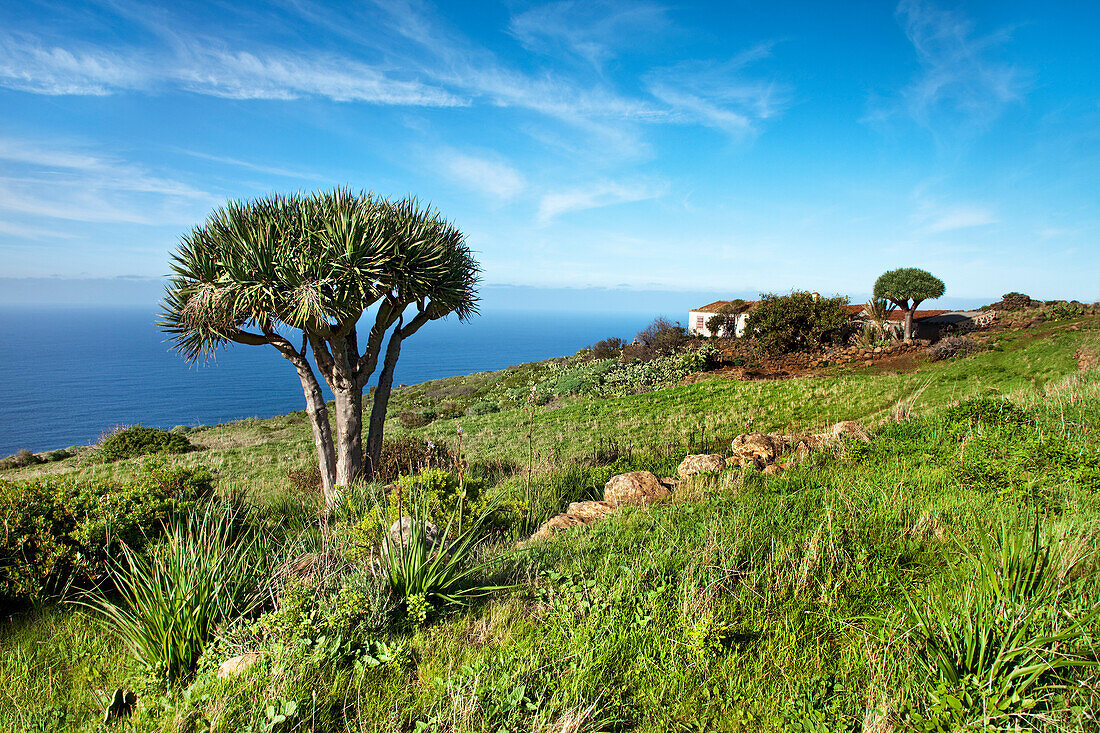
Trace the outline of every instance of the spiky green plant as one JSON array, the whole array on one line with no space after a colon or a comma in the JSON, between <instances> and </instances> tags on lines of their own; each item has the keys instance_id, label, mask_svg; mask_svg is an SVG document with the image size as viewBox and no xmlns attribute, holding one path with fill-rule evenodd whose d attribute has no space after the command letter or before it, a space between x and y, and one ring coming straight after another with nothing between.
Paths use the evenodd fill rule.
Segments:
<instances>
[{"instance_id":1,"label":"spiky green plant","mask_svg":"<svg viewBox=\"0 0 1100 733\"><path fill-rule=\"evenodd\" d=\"M411 521L408 533L401 532L394 538L384 525L382 531L386 578L390 586L400 599L408 620L415 624L423 624L432 612L439 612L448 607L467 605L475 599L509 587L486 582L484 578L492 561L474 559L483 527L495 508L491 505L460 531L462 508L461 500L449 515L447 524L434 543L429 539L427 531L428 508L426 499L421 499L411 509Z\"/></svg>"},{"instance_id":2,"label":"spiky green plant","mask_svg":"<svg viewBox=\"0 0 1100 733\"><path fill-rule=\"evenodd\" d=\"M111 631L118 635L143 667L170 685L192 672L205 646L221 621L253 612L262 602L261 581L268 576L272 554L268 536L243 522L242 511L214 501L203 511L169 525L165 540L144 555L122 543L120 560L113 564L110 587L98 587L78 603L93 610Z\"/></svg>"},{"instance_id":3,"label":"spiky green plant","mask_svg":"<svg viewBox=\"0 0 1100 733\"><path fill-rule=\"evenodd\" d=\"M927 684L927 711L916 716L922 729L935 731L975 725L998 726L1021 724L1057 704L1058 695L1072 688L1059 673L1072 668L1097 667L1097 650L1088 646L1088 628L1100 612L1100 605L1081 593L1074 566L1082 558L1064 555L1057 544L1042 534L1037 521L1031 533L1025 534L1002 528L995 539L983 538L979 551L966 553L961 573L952 585L922 604L909 597L909 614L919 651L914 660L921 679Z\"/></svg>"},{"instance_id":4,"label":"spiky green plant","mask_svg":"<svg viewBox=\"0 0 1100 733\"><path fill-rule=\"evenodd\" d=\"M242 202L228 202L183 239L172 259L172 270L159 323L188 361L200 360L229 343L273 346L298 371L312 427L327 508L336 504L336 486L348 487L361 473L369 479L379 463L384 422L401 343L429 322L453 314L463 321L477 313L479 269L459 229L413 198L391 201L368 194L339 189L305 195L278 195ZM362 437L364 387L375 380L365 455ZM334 421L330 428L329 413L314 366L334 394ZM372 323L360 335L356 328L369 310Z\"/></svg>"}]
</instances>

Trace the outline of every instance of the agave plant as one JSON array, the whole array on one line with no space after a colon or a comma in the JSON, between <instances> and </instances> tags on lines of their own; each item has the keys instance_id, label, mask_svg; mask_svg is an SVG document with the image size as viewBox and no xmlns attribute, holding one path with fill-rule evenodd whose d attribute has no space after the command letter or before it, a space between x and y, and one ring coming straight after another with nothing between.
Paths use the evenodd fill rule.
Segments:
<instances>
[{"instance_id":1,"label":"agave plant","mask_svg":"<svg viewBox=\"0 0 1100 733\"><path fill-rule=\"evenodd\" d=\"M482 580L490 561L476 561L474 557L484 524L496 507L490 506L465 527L461 527L462 501L458 503L449 515L445 529L434 538L429 536L428 507L424 498L413 505L408 527L399 522L399 536L395 537L382 525L384 569L388 583L401 600L408 620L416 624L423 624L433 611L439 611L448 606L463 606L478 598L511 586L493 585Z\"/></svg>"},{"instance_id":2,"label":"agave plant","mask_svg":"<svg viewBox=\"0 0 1100 733\"><path fill-rule=\"evenodd\" d=\"M113 589L99 587L77 603L93 610L147 670L165 680L169 685L192 672L207 642L212 638L217 625L224 620L252 612L264 601L259 582L268 575L271 553L267 536L242 522L241 511L213 501L203 512L178 520L167 528L166 539L145 555L122 543L120 560L113 564L111 575Z\"/></svg>"},{"instance_id":3,"label":"agave plant","mask_svg":"<svg viewBox=\"0 0 1100 733\"><path fill-rule=\"evenodd\" d=\"M1076 668L1094 668L1100 665L1095 649L1087 648L1088 628L1100 613L1100 604L1082 591L1071 566L1079 559L1064 561L1056 543L1043 538L1037 522L1029 536L1001 528L996 539L984 538L978 552L967 553L956 588L947 587L923 606L909 598L909 615L919 650L915 658L917 669L929 684L927 718L921 718L928 731L977 724L987 726L1019 723L1047 709L1072 686L1066 676Z\"/></svg>"}]
</instances>

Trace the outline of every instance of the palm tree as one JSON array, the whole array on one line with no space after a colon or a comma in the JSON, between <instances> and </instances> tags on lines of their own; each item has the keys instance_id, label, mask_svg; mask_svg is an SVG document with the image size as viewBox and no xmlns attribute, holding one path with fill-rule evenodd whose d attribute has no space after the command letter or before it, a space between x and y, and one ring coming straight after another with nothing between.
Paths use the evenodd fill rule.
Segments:
<instances>
[{"instance_id":1,"label":"palm tree","mask_svg":"<svg viewBox=\"0 0 1100 733\"><path fill-rule=\"evenodd\" d=\"M171 335L175 348L192 363L231 343L272 346L295 367L301 381L318 456L326 505L331 510L338 486L347 486L358 477L371 478L379 461L385 417L402 342L427 323L453 313L463 322L477 313L479 269L459 229L413 198L392 201L342 188L308 195L282 195L225 204L183 238L172 258L172 271L158 325ZM363 445L363 390L377 372L365 453ZM335 398L334 439L321 387L308 358L309 353ZM364 315L374 319L360 346L359 327Z\"/></svg>"}]
</instances>

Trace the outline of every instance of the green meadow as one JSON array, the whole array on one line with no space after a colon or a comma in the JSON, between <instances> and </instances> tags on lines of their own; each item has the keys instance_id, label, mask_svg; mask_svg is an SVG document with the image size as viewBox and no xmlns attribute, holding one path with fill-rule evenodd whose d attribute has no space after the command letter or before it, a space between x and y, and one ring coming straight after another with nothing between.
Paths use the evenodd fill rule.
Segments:
<instances>
[{"instance_id":1,"label":"green meadow","mask_svg":"<svg viewBox=\"0 0 1100 733\"><path fill-rule=\"evenodd\" d=\"M861 366L834 367L807 377L756 382L711 377L637 394L528 399L523 396L569 362L539 363L397 389L391 402L386 438L434 448L436 472L399 479L400 492L443 529L452 518L473 536L462 604L386 586L379 528L409 508L386 503L381 484L349 488L330 526L319 527L320 499L307 480L314 461L309 425L303 414L213 426L186 433L196 451L97 463L80 456L0 474L0 488L11 498L31 485L110 486L148 476L153 485L183 469L210 471L215 496L236 524L226 545L249 541L250 584L213 618L192 665L158 666L126 644L120 623L105 621L87 587L57 588L11 605L0 626L0 729L98 731L115 688L132 689L138 702L110 729L140 731L807 731L1100 730L1100 548L1100 372L1078 358L1100 350L1100 319L1079 316L986 336L987 351L894 372ZM610 476L637 469L672 477L685 454L728 453L730 439L746 431L819 432L840 420L856 420L869 430L871 441L838 440L773 477L740 466L683 481L667 502L629 507L545 541L525 541L538 525L576 501L597 500ZM218 678L219 664L241 654L258 654L256 664L238 676ZM318 572L289 576L279 568L304 555L326 558ZM426 411L449 413L419 426L403 415ZM215 576L227 551L209 560ZM124 572L118 560L105 573Z\"/></svg>"}]
</instances>

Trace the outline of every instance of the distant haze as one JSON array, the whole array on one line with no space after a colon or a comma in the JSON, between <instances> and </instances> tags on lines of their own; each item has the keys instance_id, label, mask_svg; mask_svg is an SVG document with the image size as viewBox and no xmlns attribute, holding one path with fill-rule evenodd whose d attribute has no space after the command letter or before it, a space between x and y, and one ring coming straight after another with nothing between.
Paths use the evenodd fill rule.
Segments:
<instances>
[{"instance_id":1,"label":"distant haze","mask_svg":"<svg viewBox=\"0 0 1100 733\"><path fill-rule=\"evenodd\" d=\"M486 312L520 310L653 314L682 319L688 310L718 300L739 298L756 299L759 291L651 290L623 288L564 288L486 285L481 288L482 310ZM127 277L110 278L0 278L0 306L135 306L153 308L163 296L165 282L159 279ZM933 302L935 308L962 308L979 306L999 299L999 294L985 299L946 296ZM854 302L863 302L870 294L865 293L844 293ZM825 295L835 294L823 288L818 288Z\"/></svg>"}]
</instances>

